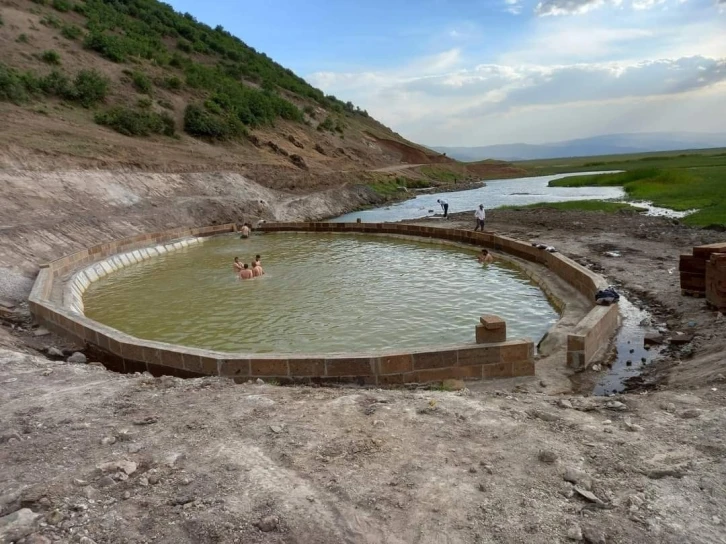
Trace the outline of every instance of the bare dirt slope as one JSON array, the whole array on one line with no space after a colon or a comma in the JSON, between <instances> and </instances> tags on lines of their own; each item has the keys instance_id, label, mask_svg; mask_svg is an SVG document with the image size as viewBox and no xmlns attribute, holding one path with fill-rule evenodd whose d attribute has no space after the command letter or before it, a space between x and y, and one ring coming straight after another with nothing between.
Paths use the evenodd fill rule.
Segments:
<instances>
[{"instance_id":1,"label":"bare dirt slope","mask_svg":"<svg viewBox=\"0 0 726 544\"><path fill-rule=\"evenodd\" d=\"M724 392L707 389L690 394L669 392L606 399L552 398L538 393L536 380L504 381L470 392L289 388L253 384L238 386L217 378L190 380L117 375L93 366L56 363L10 351L0 351L1 503L3 514L25 507L40 517L23 530L59 542L134 543L387 543L562 542L584 540L591 543L726 543L723 527L726 506L723 428L726 413Z\"/></svg>"}]
</instances>

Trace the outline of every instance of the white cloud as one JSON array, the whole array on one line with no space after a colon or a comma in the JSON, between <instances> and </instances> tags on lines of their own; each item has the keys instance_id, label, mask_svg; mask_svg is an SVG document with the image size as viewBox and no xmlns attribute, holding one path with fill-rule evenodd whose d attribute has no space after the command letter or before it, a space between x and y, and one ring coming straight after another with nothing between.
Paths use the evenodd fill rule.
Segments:
<instances>
[{"instance_id":1,"label":"white cloud","mask_svg":"<svg viewBox=\"0 0 726 544\"><path fill-rule=\"evenodd\" d=\"M576 14L583 14L603 6L607 0L543 0L536 5L535 10L535 14L540 16ZM610 3L616 3L611 1Z\"/></svg>"},{"instance_id":2,"label":"white cloud","mask_svg":"<svg viewBox=\"0 0 726 544\"><path fill-rule=\"evenodd\" d=\"M526 40L521 43L516 50L506 52L499 58L499 62L509 64L532 63L542 64L557 63L568 63L586 60L590 61L624 55L628 57L648 44L655 35L651 29L624 26L615 28L610 27L590 25L586 27L569 25L558 21L546 25L542 28L535 28Z\"/></svg>"},{"instance_id":3,"label":"white cloud","mask_svg":"<svg viewBox=\"0 0 726 544\"><path fill-rule=\"evenodd\" d=\"M408 68L395 72L372 72L357 74L314 74L309 80L329 92L350 99L396 130L417 140L431 143L446 144L457 138L471 145L484 144L484 135L494 124L507 125L508 120L542 115L542 111L559 112L548 129L543 124L538 130L552 131L565 111L606 109L618 103L621 110L627 104L635 110L648 101L704 92L726 84L726 58L689 57L627 63L610 62L589 64L580 63L561 65L516 65L484 64L468 69L430 71L426 74L418 75ZM536 133L525 124L514 124L521 135L516 140L552 139ZM450 53L434 57L441 59L438 68L459 64L459 57ZM582 126L595 127L590 119L578 118ZM726 123L726 111L714 113Z\"/></svg>"},{"instance_id":4,"label":"white cloud","mask_svg":"<svg viewBox=\"0 0 726 544\"><path fill-rule=\"evenodd\" d=\"M521 0L505 0L505 11L511 14L515 15L519 15L522 11L523 7L522 8Z\"/></svg>"},{"instance_id":5,"label":"white cloud","mask_svg":"<svg viewBox=\"0 0 726 544\"><path fill-rule=\"evenodd\" d=\"M606 6L619 7L623 7L623 0L541 0L535 7L534 13L539 16L580 15ZM627 6L637 11L648 10L665 4L667 0L631 0ZM681 4L688 0L674 0L674 3ZM726 0L714 0L722 3Z\"/></svg>"}]
</instances>

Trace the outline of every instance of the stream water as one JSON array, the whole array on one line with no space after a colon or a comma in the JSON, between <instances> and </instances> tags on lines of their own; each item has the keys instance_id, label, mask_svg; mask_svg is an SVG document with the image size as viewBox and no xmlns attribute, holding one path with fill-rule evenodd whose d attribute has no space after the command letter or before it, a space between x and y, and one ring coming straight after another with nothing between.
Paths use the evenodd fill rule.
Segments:
<instances>
[{"instance_id":1,"label":"stream water","mask_svg":"<svg viewBox=\"0 0 726 544\"><path fill-rule=\"evenodd\" d=\"M392 222L415 219L441 213L441 207L436 201L443 198L449 202L449 213L468 211L474 211L479 204L483 204L487 210L507 205L525 205L546 202L561 202L577 200L609 200L632 203L625 200L625 193L622 187L547 187L550 181L567 177L585 174L604 174L613 172L585 172L487 181L485 186L468 190L429 194L421 194L405 201L383 207L349 213L330 220L337 222L354 222L359 218L364 222ZM682 217L690 212L678 212L654 206L646 201L632 204L647 208L647 215L660 215L672 217Z\"/></svg>"},{"instance_id":2,"label":"stream water","mask_svg":"<svg viewBox=\"0 0 726 544\"><path fill-rule=\"evenodd\" d=\"M486 266L477 264L474 248L470 251L440 244L370 236L281 233L255 236L245 240L230 236L215 238L195 246L132 265L94 283L84 296L85 311L88 317L141 338L225 351L323 353L384 349L401 349L472 342L480 314L493 313L506 319L509 338L531 337L536 343L559 317L541 290L520 271L501 262ZM235 255L247 263L258 253L267 275L248 281L238 280L231 267Z\"/></svg>"}]
</instances>

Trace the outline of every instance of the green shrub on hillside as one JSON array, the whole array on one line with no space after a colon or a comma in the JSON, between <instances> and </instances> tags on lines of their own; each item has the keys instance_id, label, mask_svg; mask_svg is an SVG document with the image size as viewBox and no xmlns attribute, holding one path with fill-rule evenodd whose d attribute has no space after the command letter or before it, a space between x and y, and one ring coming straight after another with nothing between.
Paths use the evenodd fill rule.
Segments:
<instances>
[{"instance_id":1,"label":"green shrub on hillside","mask_svg":"<svg viewBox=\"0 0 726 544\"><path fill-rule=\"evenodd\" d=\"M124 62L126 58L126 49L120 37L107 35L97 32L91 32L86 37L84 41L84 47L97 52L105 58L114 62Z\"/></svg>"},{"instance_id":2,"label":"green shrub on hillside","mask_svg":"<svg viewBox=\"0 0 726 544\"><path fill-rule=\"evenodd\" d=\"M82 29L74 25L64 25L61 30L61 35L66 38L70 40L75 40L79 38L83 33Z\"/></svg>"},{"instance_id":3,"label":"green shrub on hillside","mask_svg":"<svg viewBox=\"0 0 726 544\"><path fill-rule=\"evenodd\" d=\"M72 7L71 3L66 0L53 0L52 5L53 8L60 12L66 12L71 11Z\"/></svg>"},{"instance_id":4,"label":"green shrub on hillside","mask_svg":"<svg viewBox=\"0 0 726 544\"><path fill-rule=\"evenodd\" d=\"M89 107L101 101L106 97L108 90L108 79L93 70L85 70L78 73L72 82L64 72L56 70L42 77L38 77L30 72L21 73L0 63L0 100L10 101L16 103L26 102L34 96L43 94L78 103L84 106Z\"/></svg>"},{"instance_id":5,"label":"green shrub on hillside","mask_svg":"<svg viewBox=\"0 0 726 544\"><path fill-rule=\"evenodd\" d=\"M332 118L333 117L328 116L328 117L318 125L317 130L322 132L323 131L328 131L333 132L335 129L335 124Z\"/></svg>"},{"instance_id":6,"label":"green shrub on hillside","mask_svg":"<svg viewBox=\"0 0 726 544\"><path fill-rule=\"evenodd\" d=\"M133 72L131 77L134 86L138 91L143 93L150 94L152 89L152 83L149 77L145 73L136 71L138 72Z\"/></svg>"},{"instance_id":7,"label":"green shrub on hillside","mask_svg":"<svg viewBox=\"0 0 726 544\"><path fill-rule=\"evenodd\" d=\"M153 104L153 100L149 97L142 97L137 100L137 107L141 109L149 109L151 108Z\"/></svg>"},{"instance_id":8,"label":"green shrub on hillside","mask_svg":"<svg viewBox=\"0 0 726 544\"><path fill-rule=\"evenodd\" d=\"M40 54L40 59L49 64L56 65L61 65L61 59L60 55L57 51L53 50L46 50Z\"/></svg>"},{"instance_id":9,"label":"green shrub on hillside","mask_svg":"<svg viewBox=\"0 0 726 544\"><path fill-rule=\"evenodd\" d=\"M73 87L68 77L64 73L54 70L51 73L39 79L39 89L44 93L51 96L68 99L72 98L73 94Z\"/></svg>"},{"instance_id":10,"label":"green shrub on hillside","mask_svg":"<svg viewBox=\"0 0 726 544\"><path fill-rule=\"evenodd\" d=\"M184 121L184 130L189 134L196 137L223 140L237 138L245 136L247 132L245 128L239 120L233 117L226 118L213 114L197 104L191 104L186 107Z\"/></svg>"},{"instance_id":11,"label":"green shrub on hillside","mask_svg":"<svg viewBox=\"0 0 726 544\"><path fill-rule=\"evenodd\" d=\"M160 134L168 136L174 136L175 132L175 124L173 118L165 113L160 114L155 112L147 111L140 111L119 106L110 109L104 112L98 112L94 118L95 122L101 125L106 126L122 134L129 136L148 136L152 134Z\"/></svg>"},{"instance_id":12,"label":"green shrub on hillside","mask_svg":"<svg viewBox=\"0 0 726 544\"><path fill-rule=\"evenodd\" d=\"M171 76L173 77L168 77L163 80L162 84L166 89L173 90L178 90L182 88L183 83L181 79L175 76Z\"/></svg>"},{"instance_id":13,"label":"green shrub on hillside","mask_svg":"<svg viewBox=\"0 0 726 544\"><path fill-rule=\"evenodd\" d=\"M19 104L28 100L29 96L25 83L18 72L0 63L0 100L7 101Z\"/></svg>"},{"instance_id":14,"label":"green shrub on hillside","mask_svg":"<svg viewBox=\"0 0 726 544\"><path fill-rule=\"evenodd\" d=\"M74 80L74 100L78 102L85 107L90 107L103 101L107 96L110 82L105 76L94 70L82 70L76 76Z\"/></svg>"},{"instance_id":15,"label":"green shrub on hillside","mask_svg":"<svg viewBox=\"0 0 726 544\"><path fill-rule=\"evenodd\" d=\"M29 43L29 38L27 34L23 33L21 33L16 40L16 42L21 43Z\"/></svg>"},{"instance_id":16,"label":"green shrub on hillside","mask_svg":"<svg viewBox=\"0 0 726 544\"><path fill-rule=\"evenodd\" d=\"M177 47L179 50L187 53L191 53L193 50L192 44L185 40L179 40L177 43Z\"/></svg>"},{"instance_id":17,"label":"green shrub on hillside","mask_svg":"<svg viewBox=\"0 0 726 544\"><path fill-rule=\"evenodd\" d=\"M45 26L55 28L60 28L62 25L61 21L53 15L49 14L40 19L40 23Z\"/></svg>"}]
</instances>

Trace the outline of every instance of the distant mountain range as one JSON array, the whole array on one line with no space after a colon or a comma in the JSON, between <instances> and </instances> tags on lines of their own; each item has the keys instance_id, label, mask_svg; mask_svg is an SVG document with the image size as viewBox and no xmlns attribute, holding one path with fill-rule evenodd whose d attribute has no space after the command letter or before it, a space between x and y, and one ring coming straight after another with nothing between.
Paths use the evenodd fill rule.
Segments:
<instances>
[{"instance_id":1,"label":"distant mountain range","mask_svg":"<svg viewBox=\"0 0 726 544\"><path fill-rule=\"evenodd\" d=\"M512 160L524 160L636 153L726 147L726 133L657 133L612 134L545 144L528 144L522 143L493 145L478 147L431 147L435 151L446 153L449 157L463 161L477 161L485 159Z\"/></svg>"}]
</instances>

